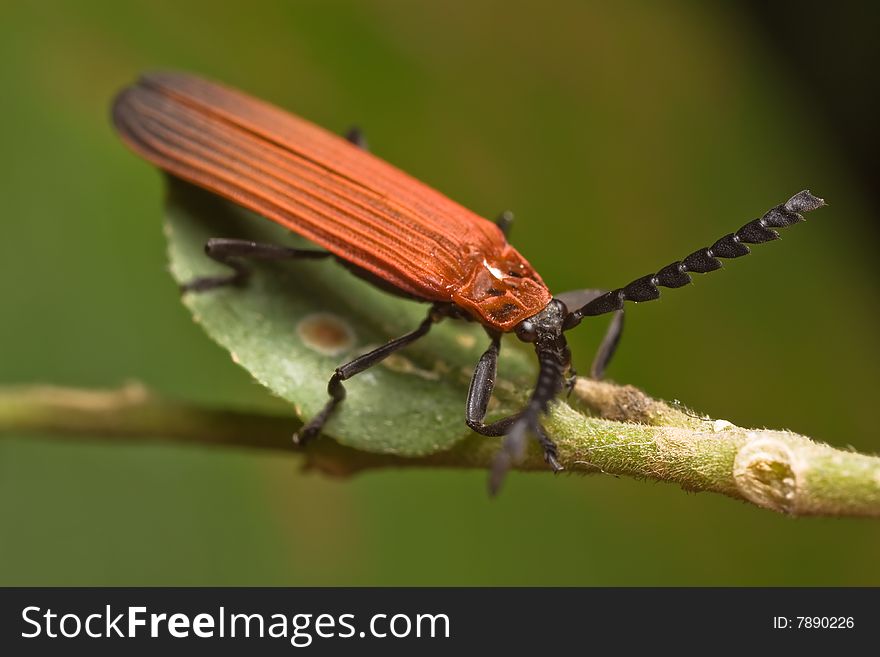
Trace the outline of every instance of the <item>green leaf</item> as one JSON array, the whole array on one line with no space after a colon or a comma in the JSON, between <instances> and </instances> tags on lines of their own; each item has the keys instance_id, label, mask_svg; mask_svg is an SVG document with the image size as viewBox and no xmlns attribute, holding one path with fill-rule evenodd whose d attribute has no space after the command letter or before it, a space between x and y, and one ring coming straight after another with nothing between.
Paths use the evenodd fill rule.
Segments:
<instances>
[{"instance_id":1,"label":"green leaf","mask_svg":"<svg viewBox=\"0 0 880 657\"><path fill-rule=\"evenodd\" d=\"M211 338L231 353L233 360L277 396L291 403L291 410L305 421L318 412L327 400L326 383L337 366L417 327L427 313L428 305L395 297L356 277L334 259L281 262L249 262L253 274L245 286L185 294L182 300ZM471 432L464 423L465 398L472 370L489 341L478 324L445 320L420 341L345 383L348 395L328 423L324 432L343 444L366 451L407 456L425 455L448 448ZM272 222L191 185L170 178L166 209L171 271L179 284L198 276L229 273L228 269L206 258L203 247L209 237L231 237L296 246L309 246L304 240ZM496 391L497 402L490 407L493 416L513 412L534 380L533 356L512 341L504 346Z\"/></svg>"}]
</instances>

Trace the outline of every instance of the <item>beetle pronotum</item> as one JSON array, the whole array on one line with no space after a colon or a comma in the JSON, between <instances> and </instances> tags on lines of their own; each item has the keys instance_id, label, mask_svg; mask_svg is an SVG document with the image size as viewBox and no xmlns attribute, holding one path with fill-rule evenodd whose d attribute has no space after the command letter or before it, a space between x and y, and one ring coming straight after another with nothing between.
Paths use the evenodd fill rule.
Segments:
<instances>
[{"instance_id":1,"label":"beetle pronotum","mask_svg":"<svg viewBox=\"0 0 880 657\"><path fill-rule=\"evenodd\" d=\"M504 437L490 477L490 490L496 491L506 471L522 454L529 434L536 436L553 471L561 470L555 445L540 426L540 418L573 374L565 334L587 317L615 313L590 373L600 379L619 341L625 301L642 302L659 298L659 287L677 288L690 283L690 273L707 273L723 266L719 258L736 258L750 253L748 245L778 239L776 230L803 220L802 213L821 207L825 203L805 190L707 247L613 291L580 290L553 296L536 271L505 238L511 217L505 213L495 222L484 219L366 151L364 140L353 131L345 139L241 92L187 74L152 73L120 93L113 104L113 120L124 141L140 155L171 174L219 194L282 225L326 249L300 249L228 238L210 239L205 246L208 256L232 268L228 276L198 278L182 287L191 293L244 282L249 272L242 259L335 258L354 273L398 295L432 304L426 318L417 329L338 367L328 381L329 402L300 431L295 439L302 443L316 437L345 394L343 382L427 334L433 324L447 317L479 322L487 332L490 344L475 368L466 403L466 424L481 435ZM488 424L484 420L494 384L501 334L511 331L534 347L539 363L538 380L523 411Z\"/></svg>"}]
</instances>

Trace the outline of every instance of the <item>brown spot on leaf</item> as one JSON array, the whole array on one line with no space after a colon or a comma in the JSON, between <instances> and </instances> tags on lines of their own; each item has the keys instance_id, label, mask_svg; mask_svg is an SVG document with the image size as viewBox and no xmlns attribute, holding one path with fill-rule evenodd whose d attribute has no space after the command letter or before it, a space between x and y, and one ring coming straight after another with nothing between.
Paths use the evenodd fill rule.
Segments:
<instances>
[{"instance_id":1,"label":"brown spot on leaf","mask_svg":"<svg viewBox=\"0 0 880 657\"><path fill-rule=\"evenodd\" d=\"M354 331L346 321L337 315L326 313L315 313L307 316L299 322L296 328L299 336L306 346L322 354L330 356L337 356L347 351L354 345L355 339Z\"/></svg>"}]
</instances>

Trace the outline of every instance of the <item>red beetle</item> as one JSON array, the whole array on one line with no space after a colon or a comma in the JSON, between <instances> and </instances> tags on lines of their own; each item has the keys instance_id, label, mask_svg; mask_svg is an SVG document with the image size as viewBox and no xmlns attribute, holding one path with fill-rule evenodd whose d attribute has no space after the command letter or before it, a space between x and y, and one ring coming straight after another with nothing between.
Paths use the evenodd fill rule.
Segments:
<instances>
[{"instance_id":1,"label":"red beetle","mask_svg":"<svg viewBox=\"0 0 880 657\"><path fill-rule=\"evenodd\" d=\"M820 208L825 203L805 190L707 247L614 291L581 290L553 296L539 275L505 237L511 218L506 212L495 223L481 217L366 151L359 133L352 131L345 139L243 93L191 75L165 72L148 74L118 95L113 106L113 121L125 142L143 157L173 175L207 189L260 214L313 241L325 250L300 249L226 238L209 239L205 253L233 269L229 276L198 278L182 287L191 292L244 282L249 272L241 260L334 257L356 274L394 293L433 305L419 328L337 368L328 385L329 399L325 407L302 428L296 439L302 443L318 435L333 410L346 396L342 383L426 334L433 324L446 317L476 321L484 326L491 343L475 368L466 403L466 424L481 435L505 437L490 478L490 490L496 491L509 465L522 456L528 434L538 436L547 462L555 471L561 470L555 445L538 423L550 402L574 376L564 332L578 325L584 317L616 313L594 361L591 376L600 378L615 349L621 333L624 302L657 299L660 286L674 288L690 283L689 273L705 273L722 267L719 258L734 258L750 253L747 245L778 239L776 230L804 220L800 213ZM534 346L540 365L537 383L525 408L517 414L486 425L483 421L493 389L501 334L510 331Z\"/></svg>"}]
</instances>

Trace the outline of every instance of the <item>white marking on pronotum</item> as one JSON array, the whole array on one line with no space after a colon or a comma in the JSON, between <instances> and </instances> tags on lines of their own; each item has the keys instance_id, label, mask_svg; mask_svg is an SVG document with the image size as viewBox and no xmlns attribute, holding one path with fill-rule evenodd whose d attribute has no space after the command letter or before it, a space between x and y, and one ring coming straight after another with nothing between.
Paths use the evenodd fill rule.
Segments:
<instances>
[{"instance_id":1,"label":"white marking on pronotum","mask_svg":"<svg viewBox=\"0 0 880 657\"><path fill-rule=\"evenodd\" d=\"M489 264L484 257L483 263L486 268L495 278L499 280L503 280L504 276L503 272L499 269Z\"/></svg>"}]
</instances>

